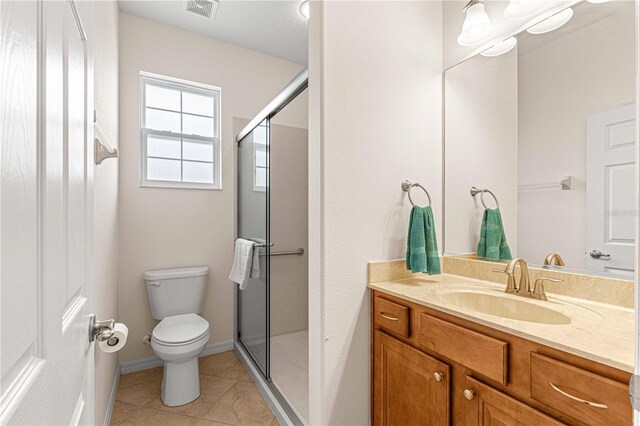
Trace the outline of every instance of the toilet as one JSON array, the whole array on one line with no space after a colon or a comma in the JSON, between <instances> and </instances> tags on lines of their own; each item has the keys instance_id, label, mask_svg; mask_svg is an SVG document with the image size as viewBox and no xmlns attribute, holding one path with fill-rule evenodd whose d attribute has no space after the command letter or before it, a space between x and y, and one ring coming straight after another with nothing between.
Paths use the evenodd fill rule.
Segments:
<instances>
[{"instance_id":1,"label":"toilet","mask_svg":"<svg viewBox=\"0 0 640 426\"><path fill-rule=\"evenodd\" d=\"M144 275L152 317L160 322L152 331L151 346L154 352L164 363L164 369L161 393L162 402L167 406L178 406L187 404L200 397L200 390L198 366L198 357L203 351L209 340L210 334L209 323L198 315L202 310L208 275L208 267L184 268L146 271Z\"/></svg>"}]
</instances>

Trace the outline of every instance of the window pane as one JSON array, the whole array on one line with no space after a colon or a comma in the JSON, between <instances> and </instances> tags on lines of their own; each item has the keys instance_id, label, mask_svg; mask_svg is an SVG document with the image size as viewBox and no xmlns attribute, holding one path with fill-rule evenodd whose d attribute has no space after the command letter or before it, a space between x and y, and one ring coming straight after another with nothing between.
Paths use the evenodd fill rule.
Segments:
<instances>
[{"instance_id":1,"label":"window pane","mask_svg":"<svg viewBox=\"0 0 640 426\"><path fill-rule=\"evenodd\" d=\"M187 160L192 160L212 162L213 160L213 144L209 142L205 142L189 140L185 139L183 142L183 158Z\"/></svg>"},{"instance_id":2,"label":"window pane","mask_svg":"<svg viewBox=\"0 0 640 426\"><path fill-rule=\"evenodd\" d=\"M187 182L208 183L213 183L213 164L209 163L201 163L185 161L183 163L183 181Z\"/></svg>"},{"instance_id":3,"label":"window pane","mask_svg":"<svg viewBox=\"0 0 640 426\"><path fill-rule=\"evenodd\" d=\"M180 111L180 91L146 84L146 106L148 106L176 111Z\"/></svg>"},{"instance_id":4,"label":"window pane","mask_svg":"<svg viewBox=\"0 0 640 426\"><path fill-rule=\"evenodd\" d=\"M169 131L177 133L181 133L180 118L180 114L178 113L157 110L146 108L146 128L163 131Z\"/></svg>"},{"instance_id":5,"label":"window pane","mask_svg":"<svg viewBox=\"0 0 640 426\"><path fill-rule=\"evenodd\" d=\"M183 105L182 103L183 112L190 113L212 117L214 116L214 106L213 97L183 92L182 97Z\"/></svg>"},{"instance_id":6,"label":"window pane","mask_svg":"<svg viewBox=\"0 0 640 426\"><path fill-rule=\"evenodd\" d=\"M149 135L147 139L147 155L153 157L159 157L181 159L181 154L180 139L161 136Z\"/></svg>"},{"instance_id":7,"label":"window pane","mask_svg":"<svg viewBox=\"0 0 640 426\"><path fill-rule=\"evenodd\" d=\"M268 169L264 168L256 167L255 186L260 187L266 187L266 180L267 182L266 176L267 178L266 171Z\"/></svg>"},{"instance_id":8,"label":"window pane","mask_svg":"<svg viewBox=\"0 0 640 426\"><path fill-rule=\"evenodd\" d=\"M266 127L267 126L257 126L253 131L253 141L254 143L266 145L267 144Z\"/></svg>"},{"instance_id":9,"label":"window pane","mask_svg":"<svg viewBox=\"0 0 640 426\"><path fill-rule=\"evenodd\" d=\"M213 123L214 125L213 118L208 118L190 115L188 114L183 114L183 129L182 133L187 134L192 134L196 135L209 137L213 137Z\"/></svg>"},{"instance_id":10,"label":"window pane","mask_svg":"<svg viewBox=\"0 0 640 426\"><path fill-rule=\"evenodd\" d=\"M257 149L256 152L256 166L261 167L266 167L266 150Z\"/></svg>"},{"instance_id":11,"label":"window pane","mask_svg":"<svg viewBox=\"0 0 640 426\"><path fill-rule=\"evenodd\" d=\"M147 161L147 180L181 181L180 163L180 160L167 160L148 158Z\"/></svg>"}]
</instances>

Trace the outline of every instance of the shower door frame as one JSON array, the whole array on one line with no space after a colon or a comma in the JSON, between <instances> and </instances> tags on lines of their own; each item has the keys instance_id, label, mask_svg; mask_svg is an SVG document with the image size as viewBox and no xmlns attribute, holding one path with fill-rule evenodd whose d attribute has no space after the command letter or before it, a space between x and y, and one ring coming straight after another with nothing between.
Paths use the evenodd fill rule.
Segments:
<instances>
[{"instance_id":1,"label":"shower door frame","mask_svg":"<svg viewBox=\"0 0 640 426\"><path fill-rule=\"evenodd\" d=\"M308 88L308 70L305 68L237 134L235 140L238 145L256 128L266 120L267 134L267 192L265 206L267 210L266 237L267 270L266 287L266 367L264 373L260 367L260 364L249 349L239 339L239 290L237 285L234 286L234 300L233 339L234 349L255 381L261 392L280 420L280 416L286 416L288 421L297 424L302 424L301 420L296 415L280 392L272 382L270 376L270 252L271 236L269 231L270 211L269 189L270 183L270 120L299 95ZM235 237L238 238L238 224L240 213L238 206L239 202L239 189L238 182L240 171L238 166L239 158L236 151L236 163L235 186L234 195L236 200L235 229Z\"/></svg>"}]
</instances>

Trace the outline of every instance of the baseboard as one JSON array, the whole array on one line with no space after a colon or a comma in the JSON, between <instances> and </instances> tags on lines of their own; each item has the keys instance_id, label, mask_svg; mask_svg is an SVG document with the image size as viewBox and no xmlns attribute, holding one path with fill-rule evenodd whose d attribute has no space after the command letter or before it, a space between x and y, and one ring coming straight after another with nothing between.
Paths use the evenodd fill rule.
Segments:
<instances>
[{"instance_id":1,"label":"baseboard","mask_svg":"<svg viewBox=\"0 0 640 426\"><path fill-rule=\"evenodd\" d=\"M115 402L119 381L121 373L121 367L118 363L115 373L110 393L109 400L108 404L106 408L104 422L104 426L109 426L111 422L111 419Z\"/></svg>"},{"instance_id":2,"label":"baseboard","mask_svg":"<svg viewBox=\"0 0 640 426\"><path fill-rule=\"evenodd\" d=\"M163 361L156 356L121 362L120 365L120 369L121 375L144 370L161 366L163 365ZM208 345L199 357L207 356L218 353L233 350L233 342L230 340Z\"/></svg>"}]
</instances>

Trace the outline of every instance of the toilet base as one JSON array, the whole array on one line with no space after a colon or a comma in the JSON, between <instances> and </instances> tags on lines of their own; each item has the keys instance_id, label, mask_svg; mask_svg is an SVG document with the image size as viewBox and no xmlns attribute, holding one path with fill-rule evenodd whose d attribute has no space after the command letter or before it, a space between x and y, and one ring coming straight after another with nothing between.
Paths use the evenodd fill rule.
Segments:
<instances>
[{"instance_id":1,"label":"toilet base","mask_svg":"<svg viewBox=\"0 0 640 426\"><path fill-rule=\"evenodd\" d=\"M163 404L167 406L179 406L187 404L197 399L200 395L199 373L198 364L198 358L196 357L183 362L165 362L164 365L163 379L161 389L161 396Z\"/></svg>"}]
</instances>

